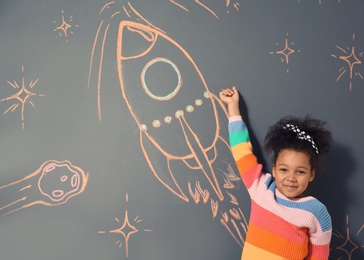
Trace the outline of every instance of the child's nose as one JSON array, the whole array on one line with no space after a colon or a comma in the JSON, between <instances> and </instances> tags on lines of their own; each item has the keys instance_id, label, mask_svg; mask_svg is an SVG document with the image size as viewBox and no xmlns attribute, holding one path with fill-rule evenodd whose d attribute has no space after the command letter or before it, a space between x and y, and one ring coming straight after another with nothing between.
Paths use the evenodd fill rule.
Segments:
<instances>
[{"instance_id":1,"label":"child's nose","mask_svg":"<svg viewBox=\"0 0 364 260\"><path fill-rule=\"evenodd\" d=\"M296 177L295 179L294 173L290 172L292 173L289 173L287 177L287 181L294 182L296 182Z\"/></svg>"}]
</instances>

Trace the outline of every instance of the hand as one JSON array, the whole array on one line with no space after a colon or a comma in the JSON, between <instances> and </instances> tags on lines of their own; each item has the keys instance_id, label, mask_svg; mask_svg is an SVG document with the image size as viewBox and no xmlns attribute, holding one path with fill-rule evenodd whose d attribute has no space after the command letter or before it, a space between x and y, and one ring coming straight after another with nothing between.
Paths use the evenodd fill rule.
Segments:
<instances>
[{"instance_id":1,"label":"hand","mask_svg":"<svg viewBox=\"0 0 364 260\"><path fill-rule=\"evenodd\" d=\"M234 87L231 88L223 89L219 94L221 101L227 104L228 108L228 113L229 117L240 115L239 104L239 94L236 88Z\"/></svg>"},{"instance_id":2,"label":"hand","mask_svg":"<svg viewBox=\"0 0 364 260\"><path fill-rule=\"evenodd\" d=\"M239 102L239 94L235 86L231 88L223 89L219 94L221 101L222 101L228 105L232 103L234 103L238 104Z\"/></svg>"}]
</instances>

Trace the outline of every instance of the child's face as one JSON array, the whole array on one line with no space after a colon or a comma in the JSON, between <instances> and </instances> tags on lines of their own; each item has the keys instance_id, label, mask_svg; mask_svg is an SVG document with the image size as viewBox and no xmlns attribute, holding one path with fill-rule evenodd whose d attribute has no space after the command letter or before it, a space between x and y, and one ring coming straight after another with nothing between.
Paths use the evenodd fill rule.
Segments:
<instances>
[{"instance_id":1,"label":"child's face","mask_svg":"<svg viewBox=\"0 0 364 260\"><path fill-rule=\"evenodd\" d=\"M278 191L287 197L291 199L299 197L306 189L308 185L314 178L315 173L312 169L310 163L309 156L303 152L299 152L292 150L285 149L281 151L278 155L276 162L273 167L272 173L275 178L276 183Z\"/></svg>"}]
</instances>

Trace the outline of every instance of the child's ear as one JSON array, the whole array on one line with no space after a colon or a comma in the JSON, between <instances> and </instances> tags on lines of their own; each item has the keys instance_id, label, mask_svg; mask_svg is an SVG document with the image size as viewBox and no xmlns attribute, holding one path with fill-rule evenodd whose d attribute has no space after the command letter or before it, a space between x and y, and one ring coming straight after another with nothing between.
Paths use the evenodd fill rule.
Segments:
<instances>
[{"instance_id":1,"label":"child's ear","mask_svg":"<svg viewBox=\"0 0 364 260\"><path fill-rule=\"evenodd\" d=\"M312 182L314 180L315 176L315 169L312 169L311 171L311 175L309 181Z\"/></svg>"},{"instance_id":2,"label":"child's ear","mask_svg":"<svg viewBox=\"0 0 364 260\"><path fill-rule=\"evenodd\" d=\"M272 174L274 178L275 176L276 172L275 174L276 168L275 163L272 167Z\"/></svg>"}]
</instances>

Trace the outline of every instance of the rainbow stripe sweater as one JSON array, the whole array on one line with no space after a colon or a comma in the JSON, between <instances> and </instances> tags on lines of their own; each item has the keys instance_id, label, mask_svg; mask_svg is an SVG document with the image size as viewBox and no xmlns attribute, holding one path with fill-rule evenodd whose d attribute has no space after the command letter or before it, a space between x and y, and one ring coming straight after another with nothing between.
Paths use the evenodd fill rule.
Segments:
<instances>
[{"instance_id":1,"label":"rainbow stripe sweater","mask_svg":"<svg viewBox=\"0 0 364 260\"><path fill-rule=\"evenodd\" d=\"M286 197L277 190L275 182L271 174L268 173L262 174L262 165L258 164L256 156L254 155L247 128L240 116L236 116L229 119L229 136L232 153L237 165L238 170L251 198L251 208L249 224L241 260L278 260L286 259L293 260L304 259L317 260L328 259L332 229L331 218L326 208L323 204L313 197L298 198L293 200Z\"/></svg>"}]
</instances>

